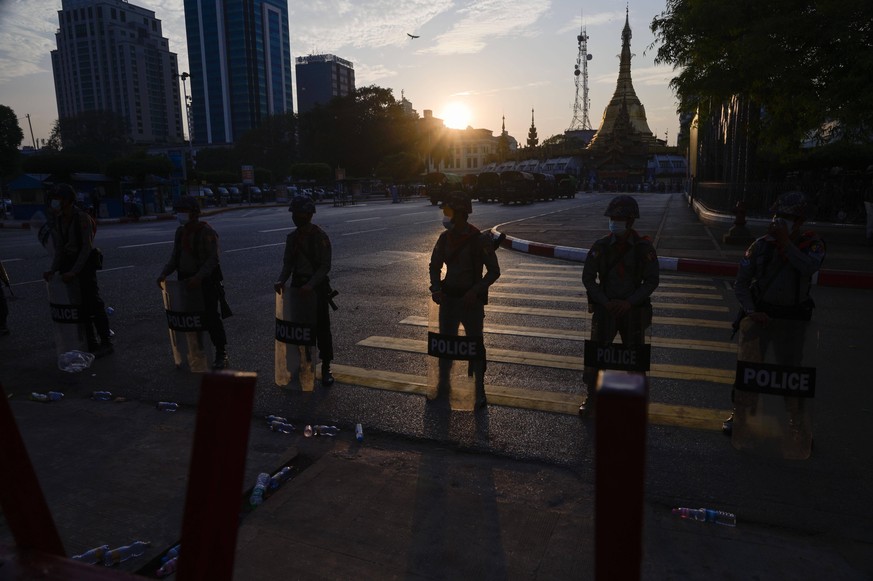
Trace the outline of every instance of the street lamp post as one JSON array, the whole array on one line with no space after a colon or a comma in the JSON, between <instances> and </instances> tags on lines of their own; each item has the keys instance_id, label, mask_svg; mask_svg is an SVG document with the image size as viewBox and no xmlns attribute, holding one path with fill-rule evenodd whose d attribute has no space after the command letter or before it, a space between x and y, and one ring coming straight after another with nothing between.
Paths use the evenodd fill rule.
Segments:
<instances>
[{"instance_id":1,"label":"street lamp post","mask_svg":"<svg viewBox=\"0 0 873 581\"><path fill-rule=\"evenodd\" d=\"M183 85L183 90L186 112L186 120L188 129L189 158L193 169L194 160L193 149L193 138L191 106L191 100L188 95L186 81L190 78L190 74L187 72L183 72L179 75ZM187 164L186 167L186 179L188 178L187 173Z\"/></svg>"}]
</instances>

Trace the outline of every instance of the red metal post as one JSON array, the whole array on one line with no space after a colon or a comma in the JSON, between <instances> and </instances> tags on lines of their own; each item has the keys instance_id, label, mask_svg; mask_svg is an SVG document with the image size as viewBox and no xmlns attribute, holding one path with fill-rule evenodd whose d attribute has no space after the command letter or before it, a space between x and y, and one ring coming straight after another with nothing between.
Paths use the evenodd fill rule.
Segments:
<instances>
[{"instance_id":1,"label":"red metal post","mask_svg":"<svg viewBox=\"0 0 873 581\"><path fill-rule=\"evenodd\" d=\"M232 579L247 447L251 423L256 374L228 371L208 374L203 378L193 445L181 539L181 550L177 577L180 581L197 580L219 581Z\"/></svg>"},{"instance_id":2,"label":"red metal post","mask_svg":"<svg viewBox=\"0 0 873 581\"><path fill-rule=\"evenodd\" d=\"M595 437L596 441L595 512L595 579L605 581L640 579L641 574L647 411L648 384L644 374L609 370L600 371L598 380Z\"/></svg>"}]
</instances>

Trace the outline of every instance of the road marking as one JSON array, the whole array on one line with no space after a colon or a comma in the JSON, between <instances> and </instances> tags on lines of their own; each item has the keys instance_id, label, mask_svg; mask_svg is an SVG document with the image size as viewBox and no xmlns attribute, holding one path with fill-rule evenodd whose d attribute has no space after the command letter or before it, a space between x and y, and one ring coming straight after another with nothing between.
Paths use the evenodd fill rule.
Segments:
<instances>
[{"instance_id":1,"label":"road marking","mask_svg":"<svg viewBox=\"0 0 873 581\"><path fill-rule=\"evenodd\" d=\"M98 274L108 272L129 269L134 268L134 265L128 265L126 266L117 267L111 268L104 268L102 269L97 271Z\"/></svg>"},{"instance_id":2,"label":"road marking","mask_svg":"<svg viewBox=\"0 0 873 581\"><path fill-rule=\"evenodd\" d=\"M489 291L489 297L516 300L545 301L587 304L587 298L580 296L563 296L505 293ZM653 302L653 306L660 308L679 310L710 311L713 312L730 312L729 307L717 305L702 305L686 303Z\"/></svg>"},{"instance_id":3,"label":"road marking","mask_svg":"<svg viewBox=\"0 0 873 581\"><path fill-rule=\"evenodd\" d=\"M580 280L566 281L576 283L572 286L562 285L540 285L525 283L503 283L502 278L491 288L498 289L521 289L544 290L576 290L581 293L585 291ZM664 297L681 298L685 299L692 298L711 300L724 300L723 296L719 294L703 293L686 293L667 291L660 291L656 290L653 296Z\"/></svg>"},{"instance_id":4,"label":"road marking","mask_svg":"<svg viewBox=\"0 0 873 581\"><path fill-rule=\"evenodd\" d=\"M360 231L353 232L343 233L342 236L346 236L355 235L373 232L382 231L388 229L386 228L379 228L375 229Z\"/></svg>"},{"instance_id":5,"label":"road marking","mask_svg":"<svg viewBox=\"0 0 873 581\"><path fill-rule=\"evenodd\" d=\"M280 231L290 230L297 227L293 226L289 226L287 227L279 228L263 230L259 230L258 233L270 233Z\"/></svg>"},{"instance_id":6,"label":"road marking","mask_svg":"<svg viewBox=\"0 0 873 581\"><path fill-rule=\"evenodd\" d=\"M552 339L575 341L581 341L589 339L589 333L584 331L589 326L585 324L583 330L551 328L542 328L511 325L485 324L484 333L528 337L536 337ZM653 347L704 351L709 352L722 352L736 354L737 348L735 343L727 341L700 340L687 338L657 337L651 337L651 343ZM416 316L410 316L400 322L401 324L419 327L429 327L428 318Z\"/></svg>"},{"instance_id":7,"label":"road marking","mask_svg":"<svg viewBox=\"0 0 873 581\"><path fill-rule=\"evenodd\" d=\"M587 311L548 309L544 309L529 307L517 307L493 305L487 305L485 311L495 313L514 314L549 317L560 317L574 319L589 319L590 315ZM731 322L688 318L655 316L652 321L659 324L670 325L702 327L720 329L731 329Z\"/></svg>"},{"instance_id":8,"label":"road marking","mask_svg":"<svg viewBox=\"0 0 873 581\"><path fill-rule=\"evenodd\" d=\"M223 251L223 253L231 253L244 251L263 248L279 246L285 245L284 240L283 242L256 246L227 250Z\"/></svg>"},{"instance_id":9,"label":"road marking","mask_svg":"<svg viewBox=\"0 0 873 581\"><path fill-rule=\"evenodd\" d=\"M580 371L584 368L582 357L509 350L489 347L487 351L489 361L495 362ZM735 369L720 369L692 366L665 364L652 364L649 374L650 377L698 381L706 381L714 383L733 385L735 377ZM380 336L371 336L358 342L356 345L391 350L427 354L426 340L422 340Z\"/></svg>"},{"instance_id":10,"label":"road marking","mask_svg":"<svg viewBox=\"0 0 873 581\"><path fill-rule=\"evenodd\" d=\"M20 261L25 260L22 258L9 258L7 259L3 259L2 262L6 263Z\"/></svg>"},{"instance_id":11,"label":"road marking","mask_svg":"<svg viewBox=\"0 0 873 581\"><path fill-rule=\"evenodd\" d=\"M379 216L375 216L375 217L362 218L358 219L348 220L344 221L347 223L359 222L366 221L379 220L383 219Z\"/></svg>"},{"instance_id":12,"label":"road marking","mask_svg":"<svg viewBox=\"0 0 873 581\"><path fill-rule=\"evenodd\" d=\"M168 241L164 241L148 243L137 244L131 245L125 245L117 247L117 249L124 249L144 247L159 245L172 244L174 243L174 240L170 240Z\"/></svg>"},{"instance_id":13,"label":"road marking","mask_svg":"<svg viewBox=\"0 0 873 581\"><path fill-rule=\"evenodd\" d=\"M534 390L486 384L485 389L489 405L493 405L577 416L579 405L585 397L581 394ZM332 368L333 375L339 383L397 392L426 396L429 390L426 380L420 375L415 375L368 369L333 363ZM723 419L729 415L730 410L669 405L651 402L648 410L649 422L654 424L716 431L720 431Z\"/></svg>"}]
</instances>

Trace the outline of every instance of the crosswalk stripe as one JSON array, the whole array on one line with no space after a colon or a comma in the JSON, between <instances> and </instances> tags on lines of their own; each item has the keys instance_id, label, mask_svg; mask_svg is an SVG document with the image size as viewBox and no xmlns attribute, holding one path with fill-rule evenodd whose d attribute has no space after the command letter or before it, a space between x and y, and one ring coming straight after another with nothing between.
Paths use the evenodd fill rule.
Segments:
<instances>
[{"instance_id":1,"label":"crosswalk stripe","mask_svg":"<svg viewBox=\"0 0 873 581\"><path fill-rule=\"evenodd\" d=\"M516 283L504 283L499 281L491 288L496 291L510 289L529 289L535 291L544 291L548 290L565 291L574 291L582 295L585 291L580 282L577 286L553 285L543 285ZM660 291L656 290L653 296L658 297L680 298L684 299L691 298L723 301L724 297L720 294L710 293L687 293L667 291Z\"/></svg>"},{"instance_id":2,"label":"crosswalk stripe","mask_svg":"<svg viewBox=\"0 0 873 581\"><path fill-rule=\"evenodd\" d=\"M502 406L572 415L577 415L579 406L583 399L583 395L558 392L532 390L502 386L486 385L486 394L489 404ZM367 369L346 365L332 364L332 372L339 383L420 395L426 395L428 390L427 383L420 375L415 375ZM669 405L651 402L648 409L649 421L653 424L711 430L720 430L722 420L729 414L728 410Z\"/></svg>"},{"instance_id":3,"label":"crosswalk stripe","mask_svg":"<svg viewBox=\"0 0 873 581\"><path fill-rule=\"evenodd\" d=\"M509 325L488 324L484 325L484 333L529 337L535 337L575 341L582 341L589 338L589 333L581 330L552 328L543 328ZM728 341L717 341L663 337L652 337L650 344L654 347L731 353L735 354L737 349L736 344ZM429 327L428 320L424 317L410 316L400 322L401 324L419 327Z\"/></svg>"},{"instance_id":4,"label":"crosswalk stripe","mask_svg":"<svg viewBox=\"0 0 873 581\"><path fill-rule=\"evenodd\" d=\"M565 296L543 295L508 293L489 291L489 297L516 300L542 301L572 303L577 304L587 304L587 298L578 296ZM730 310L727 306L713 305L704 305L688 303L653 302L653 307L666 309L723 312L729 312Z\"/></svg>"},{"instance_id":5,"label":"crosswalk stripe","mask_svg":"<svg viewBox=\"0 0 873 581\"><path fill-rule=\"evenodd\" d=\"M574 278L557 277L527 276L531 274L531 269L506 269L501 271L501 279L496 283L499 287L501 281L505 279L519 278L524 279L549 280L569 282L576 282L581 284L581 279L579 275ZM682 288L706 290L716 290L716 284L702 284L699 279L687 279L689 282L663 282L663 280L671 280L662 275L658 278L662 279L658 288ZM512 275L516 272L526 273L523 275Z\"/></svg>"},{"instance_id":6,"label":"crosswalk stripe","mask_svg":"<svg viewBox=\"0 0 873 581\"><path fill-rule=\"evenodd\" d=\"M586 311L574 310L545 309L529 307L517 307L488 304L485 311L493 313L516 314L533 316L556 317L575 319L588 319L591 315ZM668 325L702 327L720 329L731 329L731 322L688 318L654 316L653 323Z\"/></svg>"},{"instance_id":7,"label":"crosswalk stripe","mask_svg":"<svg viewBox=\"0 0 873 581\"><path fill-rule=\"evenodd\" d=\"M508 350L488 347L487 352L488 361L514 364L582 371L584 366L582 357ZM725 370L692 366L661 364L651 364L650 377L704 381L733 385L736 371L732 369ZM358 342L357 345L369 347L416 353L426 353L428 349L424 340L379 336L370 336Z\"/></svg>"}]
</instances>

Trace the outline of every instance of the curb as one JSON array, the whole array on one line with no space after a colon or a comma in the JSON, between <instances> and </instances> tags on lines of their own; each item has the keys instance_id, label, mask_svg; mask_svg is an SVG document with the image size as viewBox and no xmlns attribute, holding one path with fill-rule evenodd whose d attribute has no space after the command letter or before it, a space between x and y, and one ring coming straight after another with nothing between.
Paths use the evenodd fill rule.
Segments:
<instances>
[{"instance_id":1,"label":"curb","mask_svg":"<svg viewBox=\"0 0 873 581\"><path fill-rule=\"evenodd\" d=\"M735 277L738 270L738 264L732 262L709 260L665 257L659 256L659 265L662 270L719 276ZM506 236L501 246L505 248L542 257L555 258L577 262L584 262L587 256L588 249L577 248L537 243ZM858 271L830 270L821 270L813 279L813 283L820 286L862 289L873 290L873 273ZM497 226L491 229L493 236L501 236Z\"/></svg>"}]
</instances>

